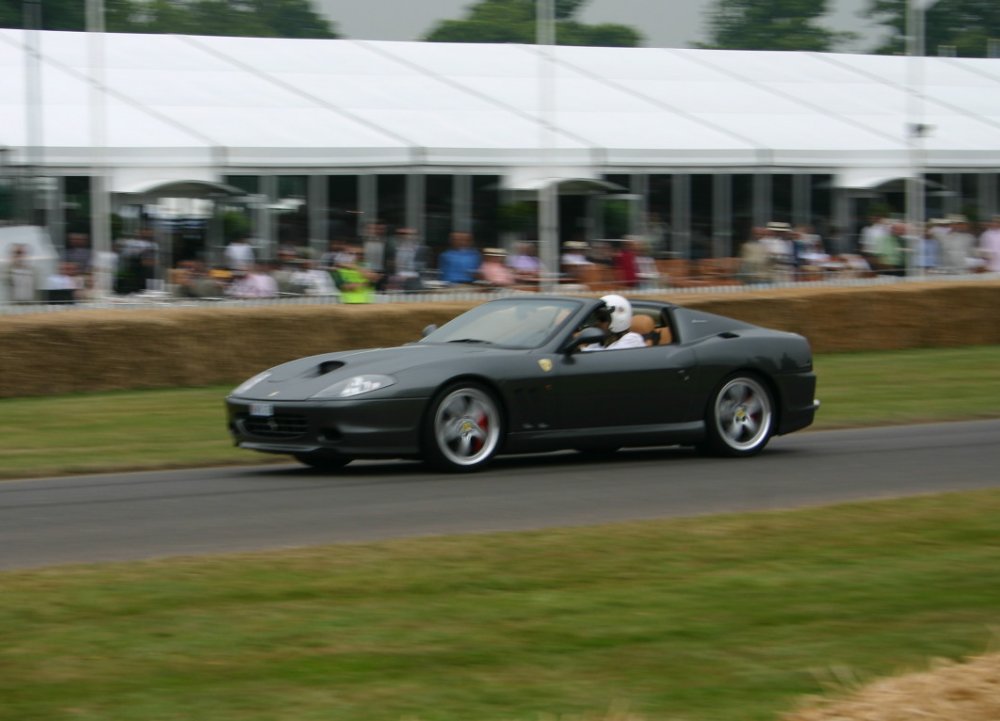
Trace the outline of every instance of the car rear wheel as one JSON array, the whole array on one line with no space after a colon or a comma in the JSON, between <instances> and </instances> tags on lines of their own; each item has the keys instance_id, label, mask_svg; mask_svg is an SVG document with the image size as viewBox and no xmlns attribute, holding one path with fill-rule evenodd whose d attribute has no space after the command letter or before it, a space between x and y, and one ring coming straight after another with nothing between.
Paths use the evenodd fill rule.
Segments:
<instances>
[{"instance_id":1,"label":"car rear wheel","mask_svg":"<svg viewBox=\"0 0 1000 721\"><path fill-rule=\"evenodd\" d=\"M494 395L477 383L459 383L448 388L438 396L431 406L425 430L425 451L427 461L439 468L450 471L472 471L485 466L493 457L501 444L502 416Z\"/></svg>"},{"instance_id":2,"label":"car rear wheel","mask_svg":"<svg viewBox=\"0 0 1000 721\"><path fill-rule=\"evenodd\" d=\"M351 462L351 458L336 453L322 452L312 452L295 454L296 460L312 468L325 471L335 471L342 468Z\"/></svg>"},{"instance_id":3,"label":"car rear wheel","mask_svg":"<svg viewBox=\"0 0 1000 721\"><path fill-rule=\"evenodd\" d=\"M708 449L716 454L733 457L750 456L760 452L767 444L773 432L774 416L772 397L765 385L755 376L748 374L737 374L723 382L713 396L707 412L706 424L708 437Z\"/></svg>"}]
</instances>

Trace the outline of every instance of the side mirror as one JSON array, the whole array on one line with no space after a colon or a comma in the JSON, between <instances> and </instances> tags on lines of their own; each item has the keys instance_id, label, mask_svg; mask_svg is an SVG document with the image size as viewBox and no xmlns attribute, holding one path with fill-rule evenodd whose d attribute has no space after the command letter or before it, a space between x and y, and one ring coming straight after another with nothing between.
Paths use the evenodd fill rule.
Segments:
<instances>
[{"instance_id":1,"label":"side mirror","mask_svg":"<svg viewBox=\"0 0 1000 721\"><path fill-rule=\"evenodd\" d=\"M574 336L569 339L560 349L560 353L570 354L578 350L583 346L599 343L603 342L607 336L606 330L592 326L584 329Z\"/></svg>"},{"instance_id":2,"label":"side mirror","mask_svg":"<svg viewBox=\"0 0 1000 721\"><path fill-rule=\"evenodd\" d=\"M426 337L438 329L438 326L435 324L430 324L425 327L422 331L422 337Z\"/></svg>"}]
</instances>

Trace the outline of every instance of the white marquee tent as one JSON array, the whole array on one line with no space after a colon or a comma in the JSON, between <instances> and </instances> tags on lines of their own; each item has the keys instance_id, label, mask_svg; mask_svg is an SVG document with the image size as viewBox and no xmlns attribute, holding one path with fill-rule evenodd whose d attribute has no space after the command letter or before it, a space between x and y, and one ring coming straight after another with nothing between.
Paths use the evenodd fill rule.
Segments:
<instances>
[{"instance_id":1,"label":"white marquee tent","mask_svg":"<svg viewBox=\"0 0 1000 721\"><path fill-rule=\"evenodd\" d=\"M40 165L58 174L98 165L107 167L111 191L136 192L170 181L218 181L235 172L325 172L333 168L420 170L424 172L487 172L503 176L506 187L532 188L540 177L598 177L603 173L769 169L833 174L837 187L863 188L908 175L916 157L931 172L996 172L1000 165L1000 60L890 57L840 54L449 44L347 40L306 40L80 33L0 31L0 152L6 165ZM916 155L908 130L915 122L928 127ZM32 63L30 48L37 46L39 61Z\"/></svg>"}]
</instances>

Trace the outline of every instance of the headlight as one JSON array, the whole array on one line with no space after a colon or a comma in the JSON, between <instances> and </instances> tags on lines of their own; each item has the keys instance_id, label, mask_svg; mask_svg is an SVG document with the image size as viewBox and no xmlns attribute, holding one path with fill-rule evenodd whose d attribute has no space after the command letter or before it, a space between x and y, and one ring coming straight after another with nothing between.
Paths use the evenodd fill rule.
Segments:
<instances>
[{"instance_id":1,"label":"headlight","mask_svg":"<svg viewBox=\"0 0 1000 721\"><path fill-rule=\"evenodd\" d=\"M348 398L380 389L393 385L396 381L394 377L383 375L361 375L340 381L315 394L314 398Z\"/></svg>"},{"instance_id":2,"label":"headlight","mask_svg":"<svg viewBox=\"0 0 1000 721\"><path fill-rule=\"evenodd\" d=\"M231 395L237 396L246 393L259 383L267 379L272 375L271 371L265 371L253 377L246 381L231 392Z\"/></svg>"}]
</instances>

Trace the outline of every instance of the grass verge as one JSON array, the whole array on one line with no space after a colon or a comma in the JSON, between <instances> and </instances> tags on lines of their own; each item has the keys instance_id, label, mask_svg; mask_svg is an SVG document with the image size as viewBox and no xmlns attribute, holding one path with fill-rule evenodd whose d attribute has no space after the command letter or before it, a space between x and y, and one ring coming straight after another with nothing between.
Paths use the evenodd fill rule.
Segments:
<instances>
[{"instance_id":1,"label":"grass verge","mask_svg":"<svg viewBox=\"0 0 1000 721\"><path fill-rule=\"evenodd\" d=\"M859 681L925 666L929 657L959 658L985 650L1000 607L1000 490L781 512L610 525L592 528L388 542L247 555L3 573L0 609L0 719L142 721L202 718L217 721L469 721L604 718L609 709L625 708L646 721L772 721L802 697L848 677Z\"/></svg>"},{"instance_id":2,"label":"grass verge","mask_svg":"<svg viewBox=\"0 0 1000 721\"><path fill-rule=\"evenodd\" d=\"M231 386L188 389L87 394L0 400L0 479L87 472L266 462L269 457L232 448L225 427L223 399ZM815 362L819 380L817 393L823 402L814 429L997 417L1000 394L1000 346L979 346L965 348L819 355Z\"/></svg>"}]
</instances>

